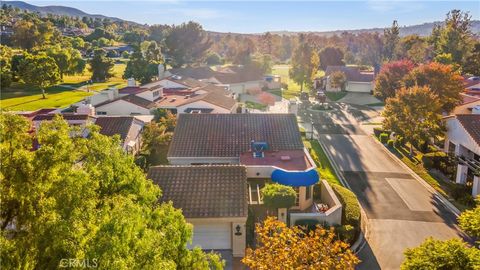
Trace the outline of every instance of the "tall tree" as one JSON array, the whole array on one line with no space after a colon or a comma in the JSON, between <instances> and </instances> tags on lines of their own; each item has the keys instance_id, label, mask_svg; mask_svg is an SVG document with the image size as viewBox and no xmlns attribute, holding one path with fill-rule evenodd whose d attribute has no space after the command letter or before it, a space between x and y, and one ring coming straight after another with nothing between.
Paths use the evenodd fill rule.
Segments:
<instances>
[{"instance_id":1,"label":"tall tree","mask_svg":"<svg viewBox=\"0 0 480 270\"><path fill-rule=\"evenodd\" d=\"M319 57L316 51L309 43L306 39L305 35L301 34L299 42L299 45L294 52L293 56L291 60L291 67L289 71L290 76L301 88L301 92L303 92L303 88L305 84L311 86L314 78L317 72L319 67L320 61Z\"/></svg>"},{"instance_id":2,"label":"tall tree","mask_svg":"<svg viewBox=\"0 0 480 270\"><path fill-rule=\"evenodd\" d=\"M202 63L212 43L207 34L200 24L191 21L177 26L173 26L169 31L168 35L165 40L167 52L166 52L171 59L171 65L175 67L180 67L185 64L189 65L196 63Z\"/></svg>"},{"instance_id":3,"label":"tall tree","mask_svg":"<svg viewBox=\"0 0 480 270\"><path fill-rule=\"evenodd\" d=\"M1 72L0 81L0 87L4 89L5 87L9 87L12 81L13 77L13 75L11 69L12 65L11 64L13 53L12 49L8 46L0 45L0 74Z\"/></svg>"},{"instance_id":4,"label":"tall tree","mask_svg":"<svg viewBox=\"0 0 480 270\"><path fill-rule=\"evenodd\" d=\"M416 85L421 86L428 86L437 96L442 108L443 112L451 112L454 108L462 99L460 93L464 91L463 78L457 72L452 69L452 66L434 62L421 65L412 70L409 75L405 77L405 85L408 87Z\"/></svg>"},{"instance_id":5,"label":"tall tree","mask_svg":"<svg viewBox=\"0 0 480 270\"><path fill-rule=\"evenodd\" d=\"M335 240L335 234L332 229L328 231L318 226L315 230L307 232L296 226L288 227L285 223L278 221L271 217L269 217L265 220L263 225L259 224L256 225L256 232L258 239L258 244L255 250L248 248L242 262L248 266L251 270L265 269L353 269L359 263L358 259L349 248L347 244L339 240Z\"/></svg>"},{"instance_id":6,"label":"tall tree","mask_svg":"<svg viewBox=\"0 0 480 270\"><path fill-rule=\"evenodd\" d=\"M20 63L19 68L19 73L21 78L26 84L40 88L42 95L44 99L46 98L45 93L45 89L52 86L56 84L60 81L59 69L54 59L48 56L44 53L39 53L35 55L29 54L27 53Z\"/></svg>"},{"instance_id":7,"label":"tall tree","mask_svg":"<svg viewBox=\"0 0 480 270\"><path fill-rule=\"evenodd\" d=\"M161 189L145 177L144 173L133 163L133 157L122 151L119 138L100 135L96 127L90 127L89 138L72 137L76 128L70 128L66 122L57 117L50 123L43 123L35 136L41 146L38 150L32 152L33 137L29 135L30 125L24 117L12 114L0 114L0 149L2 158L0 187L2 203L1 220L2 224L0 242L2 247L0 253L3 267L9 269L60 269L64 259L76 260L77 264L88 263L102 269L222 269L218 255L206 254L198 249L188 251L186 243L191 239L192 229L179 210L173 208L172 203L158 203Z\"/></svg>"},{"instance_id":8,"label":"tall tree","mask_svg":"<svg viewBox=\"0 0 480 270\"><path fill-rule=\"evenodd\" d=\"M384 56L388 61L397 59L396 58L397 50L399 43L400 39L399 34L399 29L398 24L396 20L394 20L391 27L384 30L384 41L383 39L384 45Z\"/></svg>"},{"instance_id":9,"label":"tall tree","mask_svg":"<svg viewBox=\"0 0 480 270\"><path fill-rule=\"evenodd\" d=\"M433 137L440 135L444 130L443 124L441 118L441 105L437 96L427 87L414 86L410 88L403 88L396 93L395 97L387 99L383 114L384 118L383 125L384 128L392 131L401 136L408 142L410 142L410 154L413 154L413 150L412 145L418 142L424 142Z\"/></svg>"},{"instance_id":10,"label":"tall tree","mask_svg":"<svg viewBox=\"0 0 480 270\"><path fill-rule=\"evenodd\" d=\"M462 71L468 74L475 75L480 75L480 42L476 42L474 46L470 56L467 59Z\"/></svg>"},{"instance_id":11,"label":"tall tree","mask_svg":"<svg viewBox=\"0 0 480 270\"><path fill-rule=\"evenodd\" d=\"M152 78L158 75L158 63L153 63L148 61L141 52L138 50L131 54L130 59L128 62L125 70L123 76L124 79L133 78L138 81L139 81L143 84L151 82Z\"/></svg>"},{"instance_id":12,"label":"tall tree","mask_svg":"<svg viewBox=\"0 0 480 270\"><path fill-rule=\"evenodd\" d=\"M55 46L49 46L46 51L47 55L53 58L58 66L61 79L63 79L63 74L69 74L74 75L72 74L82 73L85 66L85 61L83 60L79 51L71 47L62 47L59 45Z\"/></svg>"},{"instance_id":13,"label":"tall tree","mask_svg":"<svg viewBox=\"0 0 480 270\"><path fill-rule=\"evenodd\" d=\"M408 60L401 60L399 61L394 61L383 65L379 73L375 78L374 95L378 98L385 100L390 97L394 97L397 90L401 88L403 80L408 73L414 68L414 64Z\"/></svg>"},{"instance_id":14,"label":"tall tree","mask_svg":"<svg viewBox=\"0 0 480 270\"><path fill-rule=\"evenodd\" d=\"M23 49L30 50L37 46L41 46L50 44L55 36L58 36L58 32L51 22L47 21L42 21L38 19L21 19L14 24L13 29L13 40L15 45Z\"/></svg>"},{"instance_id":15,"label":"tall tree","mask_svg":"<svg viewBox=\"0 0 480 270\"><path fill-rule=\"evenodd\" d=\"M419 246L414 248L410 248L405 251L405 259L401 266L401 270L428 269L451 269L474 270L479 268L480 264L480 250L474 247L468 247L467 244L458 239L454 239L443 241L429 238Z\"/></svg>"},{"instance_id":16,"label":"tall tree","mask_svg":"<svg viewBox=\"0 0 480 270\"><path fill-rule=\"evenodd\" d=\"M345 90L346 82L347 84L347 79L345 73L341 71L336 71L330 74L329 83L330 81L330 87L335 88L342 89L340 90Z\"/></svg>"},{"instance_id":17,"label":"tall tree","mask_svg":"<svg viewBox=\"0 0 480 270\"><path fill-rule=\"evenodd\" d=\"M344 56L343 50L337 47L326 47L321 50L319 54L320 62L320 68L325 71L328 66L344 66L345 64L343 60Z\"/></svg>"},{"instance_id":18,"label":"tall tree","mask_svg":"<svg viewBox=\"0 0 480 270\"><path fill-rule=\"evenodd\" d=\"M438 39L438 43L434 46L437 48L436 54L451 54L453 62L461 66L463 65L472 46L472 41L473 35L470 30L471 24L471 17L467 12L463 12L459 10L452 10L447 15L444 27L440 31L440 35Z\"/></svg>"},{"instance_id":19,"label":"tall tree","mask_svg":"<svg viewBox=\"0 0 480 270\"><path fill-rule=\"evenodd\" d=\"M106 53L105 50L101 49L95 49L94 54L93 58L89 61L90 66L89 69L92 73L92 77L91 78L93 81L100 82L106 81L109 78L113 76L112 70L114 65L114 61L111 59L106 57Z\"/></svg>"}]
</instances>

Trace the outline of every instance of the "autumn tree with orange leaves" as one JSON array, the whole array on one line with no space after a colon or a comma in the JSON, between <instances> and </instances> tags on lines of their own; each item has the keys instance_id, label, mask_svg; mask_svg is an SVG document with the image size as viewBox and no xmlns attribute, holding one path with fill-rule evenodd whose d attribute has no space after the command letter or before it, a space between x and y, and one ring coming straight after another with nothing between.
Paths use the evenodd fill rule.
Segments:
<instances>
[{"instance_id":1,"label":"autumn tree with orange leaves","mask_svg":"<svg viewBox=\"0 0 480 270\"><path fill-rule=\"evenodd\" d=\"M284 223L277 220L273 217L268 217L263 224L256 224L256 231L258 239L258 246L255 250L248 248L242 262L253 270L258 269L317 269L353 269L360 261L349 248L348 244L336 239L333 229L327 230L319 226L314 230L306 232L301 228L297 226L289 227Z\"/></svg>"}]
</instances>

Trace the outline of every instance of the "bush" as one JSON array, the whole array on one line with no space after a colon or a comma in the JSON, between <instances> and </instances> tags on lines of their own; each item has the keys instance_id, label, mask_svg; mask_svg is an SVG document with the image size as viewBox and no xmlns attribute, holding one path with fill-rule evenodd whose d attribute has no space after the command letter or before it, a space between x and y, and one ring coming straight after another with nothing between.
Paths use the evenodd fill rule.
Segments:
<instances>
[{"instance_id":1,"label":"bush","mask_svg":"<svg viewBox=\"0 0 480 270\"><path fill-rule=\"evenodd\" d=\"M390 140L387 141L387 144L389 148L393 148L394 146L394 141L390 139Z\"/></svg>"},{"instance_id":2,"label":"bush","mask_svg":"<svg viewBox=\"0 0 480 270\"><path fill-rule=\"evenodd\" d=\"M264 205L268 208L272 209L283 208L289 208L295 205L296 196L296 192L292 187L279 184L269 184L265 186L262 190Z\"/></svg>"},{"instance_id":3,"label":"bush","mask_svg":"<svg viewBox=\"0 0 480 270\"><path fill-rule=\"evenodd\" d=\"M470 195L470 190L467 186L463 184L460 184L454 183L450 191L450 195L456 200L460 200L462 198L466 196L464 195Z\"/></svg>"},{"instance_id":4,"label":"bush","mask_svg":"<svg viewBox=\"0 0 480 270\"><path fill-rule=\"evenodd\" d=\"M294 225L297 226L304 228L307 231L311 231L316 229L317 225L321 225L318 220L312 219L300 219L296 221Z\"/></svg>"},{"instance_id":5,"label":"bush","mask_svg":"<svg viewBox=\"0 0 480 270\"><path fill-rule=\"evenodd\" d=\"M396 136L395 143L394 141L394 146L397 148L403 147L405 145L404 138L401 136Z\"/></svg>"},{"instance_id":6,"label":"bush","mask_svg":"<svg viewBox=\"0 0 480 270\"><path fill-rule=\"evenodd\" d=\"M385 144L386 143L387 143L389 136L387 133L381 133L379 137L381 143Z\"/></svg>"},{"instance_id":7,"label":"bush","mask_svg":"<svg viewBox=\"0 0 480 270\"><path fill-rule=\"evenodd\" d=\"M341 225L339 226L335 226L335 231L337 234L339 238L339 239L352 245L355 239L356 231L354 227L350 225Z\"/></svg>"},{"instance_id":8,"label":"bush","mask_svg":"<svg viewBox=\"0 0 480 270\"><path fill-rule=\"evenodd\" d=\"M358 232L360 224L360 208L359 203L356 196L353 192L346 188L338 185L332 185L332 188L338 197L342 205L342 225L350 225L354 227Z\"/></svg>"},{"instance_id":9,"label":"bush","mask_svg":"<svg viewBox=\"0 0 480 270\"><path fill-rule=\"evenodd\" d=\"M378 138L382 133L386 133L389 137L391 133L391 131L388 131L378 127L376 127L372 130L374 131L374 135Z\"/></svg>"},{"instance_id":10,"label":"bush","mask_svg":"<svg viewBox=\"0 0 480 270\"><path fill-rule=\"evenodd\" d=\"M435 152L431 152L423 155L422 160L424 167L429 169L433 168L437 169L441 171L445 171L449 161L448 154L441 151L437 151Z\"/></svg>"}]
</instances>

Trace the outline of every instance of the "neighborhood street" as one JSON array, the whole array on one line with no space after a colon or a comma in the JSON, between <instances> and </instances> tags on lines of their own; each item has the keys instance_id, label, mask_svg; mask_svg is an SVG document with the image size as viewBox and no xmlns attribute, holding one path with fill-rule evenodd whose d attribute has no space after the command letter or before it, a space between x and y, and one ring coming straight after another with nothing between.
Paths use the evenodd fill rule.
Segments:
<instances>
[{"instance_id":1,"label":"neighborhood street","mask_svg":"<svg viewBox=\"0 0 480 270\"><path fill-rule=\"evenodd\" d=\"M313 122L320 141L327 149L337 167L352 190L357 196L368 218L367 226L368 231L366 238L367 242L358 254L362 262L357 269L399 269L400 265L403 260L403 252L406 248L418 246L429 236L439 239L448 239L462 236L455 223L456 218L450 211L443 206L439 199L409 173L397 160L390 156L380 144L375 141L371 134L373 126L361 123L379 116L377 112L365 107L355 107L345 104L334 104L335 110L328 112L315 112L302 110L301 114L305 121Z\"/></svg>"}]
</instances>

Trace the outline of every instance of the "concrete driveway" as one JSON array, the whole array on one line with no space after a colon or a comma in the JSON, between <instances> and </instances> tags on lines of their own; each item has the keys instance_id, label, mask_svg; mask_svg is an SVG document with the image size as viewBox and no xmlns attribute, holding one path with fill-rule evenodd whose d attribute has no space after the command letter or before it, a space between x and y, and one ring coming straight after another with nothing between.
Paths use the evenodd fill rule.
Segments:
<instances>
[{"instance_id":1,"label":"concrete driveway","mask_svg":"<svg viewBox=\"0 0 480 270\"><path fill-rule=\"evenodd\" d=\"M367 243L358 255L362 261L358 269L399 269L404 258L403 253L406 248L417 246L428 237L433 237L439 239L448 239L463 236L455 224L456 217L443 205L439 199L417 180L379 145L370 134L370 129L360 124L377 115L372 112L345 105L337 106L337 111L327 114L323 113L315 114L309 113L304 115L309 121L313 120L315 129L319 134L319 140L324 144L352 190L357 196L368 218L368 226Z\"/></svg>"}]
</instances>

